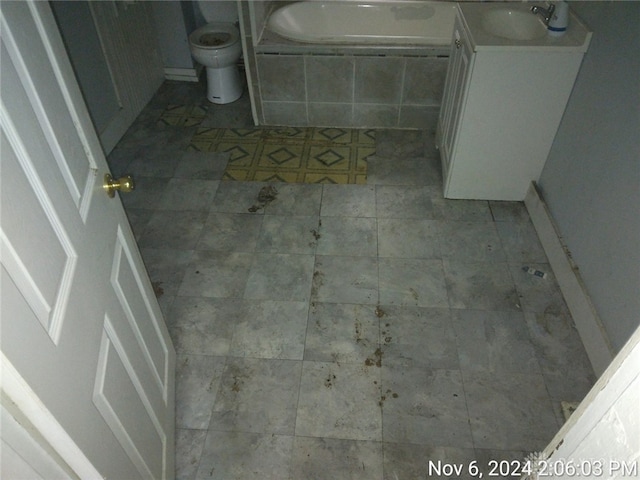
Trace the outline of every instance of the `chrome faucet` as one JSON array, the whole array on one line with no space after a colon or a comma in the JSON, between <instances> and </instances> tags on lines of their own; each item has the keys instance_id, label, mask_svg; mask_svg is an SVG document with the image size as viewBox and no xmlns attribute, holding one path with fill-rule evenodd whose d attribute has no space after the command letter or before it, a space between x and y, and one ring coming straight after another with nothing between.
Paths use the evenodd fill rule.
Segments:
<instances>
[{"instance_id":1,"label":"chrome faucet","mask_svg":"<svg viewBox=\"0 0 640 480\"><path fill-rule=\"evenodd\" d=\"M547 9L539 6L532 6L530 10L535 14L539 14L543 17L545 25L548 25L552 17L555 10L555 5L551 3Z\"/></svg>"}]
</instances>

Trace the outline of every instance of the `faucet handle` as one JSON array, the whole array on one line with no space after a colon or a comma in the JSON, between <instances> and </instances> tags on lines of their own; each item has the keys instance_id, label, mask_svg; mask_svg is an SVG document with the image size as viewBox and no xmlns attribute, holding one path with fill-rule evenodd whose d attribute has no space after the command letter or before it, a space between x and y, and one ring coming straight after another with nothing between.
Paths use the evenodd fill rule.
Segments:
<instances>
[{"instance_id":1,"label":"faucet handle","mask_svg":"<svg viewBox=\"0 0 640 480\"><path fill-rule=\"evenodd\" d=\"M553 14L555 11L556 7L555 3L550 3L548 8L547 11L547 22L552 18Z\"/></svg>"}]
</instances>

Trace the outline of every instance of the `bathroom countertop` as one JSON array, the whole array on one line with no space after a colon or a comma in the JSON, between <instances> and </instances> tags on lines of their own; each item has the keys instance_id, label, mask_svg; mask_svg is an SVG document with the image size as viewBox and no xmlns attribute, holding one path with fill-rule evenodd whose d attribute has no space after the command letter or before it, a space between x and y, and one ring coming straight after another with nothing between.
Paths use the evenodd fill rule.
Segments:
<instances>
[{"instance_id":1,"label":"bathroom countertop","mask_svg":"<svg viewBox=\"0 0 640 480\"><path fill-rule=\"evenodd\" d=\"M555 37L548 35L530 40L516 40L504 38L492 34L483 28L483 15L491 9L510 9L529 12L531 4L524 2L460 2L458 7L466 28L470 35L474 51L483 50L498 50L552 52L586 52L589 46L592 33L578 17L571 10L567 31L563 36Z\"/></svg>"}]
</instances>

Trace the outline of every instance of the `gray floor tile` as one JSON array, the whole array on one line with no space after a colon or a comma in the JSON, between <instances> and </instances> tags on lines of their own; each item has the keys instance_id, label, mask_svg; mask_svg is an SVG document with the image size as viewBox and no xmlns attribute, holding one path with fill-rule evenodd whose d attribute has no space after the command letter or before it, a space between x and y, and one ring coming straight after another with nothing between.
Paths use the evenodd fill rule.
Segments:
<instances>
[{"instance_id":1,"label":"gray floor tile","mask_svg":"<svg viewBox=\"0 0 640 480\"><path fill-rule=\"evenodd\" d=\"M289 478L290 465L294 439L293 436L234 432L220 432L211 430L208 433L197 475L195 480L280 480Z\"/></svg>"},{"instance_id":2,"label":"gray floor tile","mask_svg":"<svg viewBox=\"0 0 640 480\"><path fill-rule=\"evenodd\" d=\"M541 313L553 313L558 314L568 311L565 302L554 275L549 264L541 264L531 263L526 266L545 273L547 278L543 278L526 272L521 264L514 265L510 265L511 273L520 297L523 311Z\"/></svg>"},{"instance_id":3,"label":"gray floor tile","mask_svg":"<svg viewBox=\"0 0 640 480\"><path fill-rule=\"evenodd\" d=\"M178 429L176 431L176 451L175 455L176 463L176 469L175 476L176 480L195 480L208 430Z\"/></svg>"},{"instance_id":4,"label":"gray floor tile","mask_svg":"<svg viewBox=\"0 0 640 480\"><path fill-rule=\"evenodd\" d=\"M269 184L260 182L245 182L221 181L217 190L213 201L210 207L210 212L235 213L250 213L254 215L262 215L264 212L264 208L251 208L259 206L258 197L260 190L265 187L269 186Z\"/></svg>"},{"instance_id":5,"label":"gray floor tile","mask_svg":"<svg viewBox=\"0 0 640 480\"><path fill-rule=\"evenodd\" d=\"M142 176L163 177L169 178L173 177L181 154L182 153L174 149L168 149L162 146L155 146L142 150L138 150L135 157L132 162L128 165L127 169L133 171Z\"/></svg>"},{"instance_id":6,"label":"gray floor tile","mask_svg":"<svg viewBox=\"0 0 640 480\"><path fill-rule=\"evenodd\" d=\"M159 206L170 179L167 178L144 177L135 174L135 171L130 171L134 176L135 187L133 191L124 194L118 193L125 208L136 208L157 209Z\"/></svg>"},{"instance_id":7,"label":"gray floor tile","mask_svg":"<svg viewBox=\"0 0 640 480\"><path fill-rule=\"evenodd\" d=\"M441 181L441 169L439 163L439 159L427 159L422 156L397 158L380 156L380 154L367 158L367 183L371 185L438 185Z\"/></svg>"},{"instance_id":8,"label":"gray floor tile","mask_svg":"<svg viewBox=\"0 0 640 480\"><path fill-rule=\"evenodd\" d=\"M531 452L519 450L498 450L492 449L476 448L476 461L480 471L484 477L497 478L495 479L507 480L522 477L518 473L522 471L524 461Z\"/></svg>"},{"instance_id":9,"label":"gray floor tile","mask_svg":"<svg viewBox=\"0 0 640 480\"><path fill-rule=\"evenodd\" d=\"M493 219L497 222L530 222L530 218L527 210L523 202L503 201L489 201L489 205L492 213Z\"/></svg>"},{"instance_id":10,"label":"gray floor tile","mask_svg":"<svg viewBox=\"0 0 640 480\"><path fill-rule=\"evenodd\" d=\"M550 313L525 313L525 317L529 330L530 335L540 363L547 388L553 399L573 402L582 400L595 382L596 378L583 345L568 312L558 314Z\"/></svg>"},{"instance_id":11,"label":"gray floor tile","mask_svg":"<svg viewBox=\"0 0 640 480\"><path fill-rule=\"evenodd\" d=\"M440 229L440 235L442 258L463 262L505 262L507 259L495 226L494 222L472 222L442 221Z\"/></svg>"},{"instance_id":12,"label":"gray floor tile","mask_svg":"<svg viewBox=\"0 0 640 480\"><path fill-rule=\"evenodd\" d=\"M304 353L304 340L307 327L308 302L289 302L266 300L262 301L245 301L241 309L242 315L237 319L228 355L239 357L302 360Z\"/></svg>"},{"instance_id":13,"label":"gray floor tile","mask_svg":"<svg viewBox=\"0 0 640 480\"><path fill-rule=\"evenodd\" d=\"M473 443L469 426L467 410L461 373L457 370L436 370L412 367L385 367L383 358L381 389L385 398L383 409L383 438L384 442L411 443L434 446L449 446L467 448L473 448Z\"/></svg>"},{"instance_id":14,"label":"gray floor tile","mask_svg":"<svg viewBox=\"0 0 640 480\"><path fill-rule=\"evenodd\" d=\"M139 242L140 248L176 249L191 250L195 248L203 228L207 214L205 211L183 211L179 212L169 211L156 211L148 222Z\"/></svg>"},{"instance_id":15,"label":"gray floor tile","mask_svg":"<svg viewBox=\"0 0 640 480\"><path fill-rule=\"evenodd\" d=\"M209 428L216 431L263 433L279 435L293 435L296 418L296 405L300 383L301 361L229 357L227 361L212 410Z\"/></svg>"},{"instance_id":16,"label":"gray floor tile","mask_svg":"<svg viewBox=\"0 0 640 480\"><path fill-rule=\"evenodd\" d=\"M529 338L527 326L524 320L524 315L520 312L503 312L472 310L453 310L453 315L460 361L460 369L465 370L479 370L493 372L497 374L512 372L529 373L540 373L540 367L532 344Z\"/></svg>"},{"instance_id":17,"label":"gray floor tile","mask_svg":"<svg viewBox=\"0 0 640 480\"><path fill-rule=\"evenodd\" d=\"M432 200L433 208L433 214L434 218L453 221L474 222L487 222L492 221L492 217L488 202L484 201L468 200L451 200L442 198L441 194Z\"/></svg>"},{"instance_id":18,"label":"gray floor tile","mask_svg":"<svg viewBox=\"0 0 640 480\"><path fill-rule=\"evenodd\" d=\"M145 230L148 223L155 212L155 210L147 208L127 208L126 213L131 227L135 237L138 242L142 236Z\"/></svg>"},{"instance_id":19,"label":"gray floor tile","mask_svg":"<svg viewBox=\"0 0 640 480\"><path fill-rule=\"evenodd\" d=\"M223 213L211 212L204 223L200 237L196 247L199 250L205 250L235 252L255 252L263 220L263 215L255 215L248 213Z\"/></svg>"},{"instance_id":20,"label":"gray floor tile","mask_svg":"<svg viewBox=\"0 0 640 480\"><path fill-rule=\"evenodd\" d=\"M257 251L264 253L312 254L316 253L316 247L320 234L321 227L319 225L320 219L316 216L264 215L259 240L257 244Z\"/></svg>"},{"instance_id":21,"label":"gray floor tile","mask_svg":"<svg viewBox=\"0 0 640 480\"><path fill-rule=\"evenodd\" d=\"M145 248L140 250L152 283L157 289L160 288L164 296L175 296L178 292L184 276L188 269L194 254L192 250L162 249L155 249Z\"/></svg>"},{"instance_id":22,"label":"gray floor tile","mask_svg":"<svg viewBox=\"0 0 640 480\"><path fill-rule=\"evenodd\" d=\"M375 187L371 185L334 185L328 184L323 186L321 209L320 215L324 217L331 216L360 217L376 217Z\"/></svg>"},{"instance_id":23,"label":"gray floor tile","mask_svg":"<svg viewBox=\"0 0 640 480\"><path fill-rule=\"evenodd\" d=\"M386 218L378 220L378 257L419 258L441 259L441 251L439 238L440 232L440 222L432 220L410 219L396 219Z\"/></svg>"},{"instance_id":24,"label":"gray floor tile","mask_svg":"<svg viewBox=\"0 0 640 480\"><path fill-rule=\"evenodd\" d=\"M322 185L308 184L279 184L276 186L278 194L275 200L268 204L265 208L266 212L273 215L290 215L313 216L319 215L322 195Z\"/></svg>"},{"instance_id":25,"label":"gray floor tile","mask_svg":"<svg viewBox=\"0 0 640 480\"><path fill-rule=\"evenodd\" d=\"M473 448L462 448L422 445L418 444L385 442L383 446L384 452L384 462L385 480L444 479L453 479L460 478L465 479L478 478L469 475L469 465L475 460ZM458 468L462 466L462 475L458 475L450 470L444 470L454 465Z\"/></svg>"},{"instance_id":26,"label":"gray floor tile","mask_svg":"<svg viewBox=\"0 0 640 480\"><path fill-rule=\"evenodd\" d=\"M540 374L505 373L497 375L493 372L463 371L464 385L470 418L471 428L475 445L490 449L538 451L544 448L558 430L558 426L544 381Z\"/></svg>"},{"instance_id":27,"label":"gray floor tile","mask_svg":"<svg viewBox=\"0 0 640 480\"><path fill-rule=\"evenodd\" d=\"M166 317L176 353L223 356L228 355L234 328L241 317L243 304L239 299L220 299L201 297L191 297L177 296L173 302Z\"/></svg>"},{"instance_id":28,"label":"gray floor tile","mask_svg":"<svg viewBox=\"0 0 640 480\"><path fill-rule=\"evenodd\" d=\"M376 188L376 209L378 218L401 218L434 219L434 209L430 195L430 191L427 187L419 186L400 186L378 185Z\"/></svg>"},{"instance_id":29,"label":"gray floor tile","mask_svg":"<svg viewBox=\"0 0 640 480\"><path fill-rule=\"evenodd\" d=\"M509 262L516 264L520 264L524 266L530 263L547 263L547 257L540 243L532 223L520 221L522 222L496 222L495 224Z\"/></svg>"},{"instance_id":30,"label":"gray floor tile","mask_svg":"<svg viewBox=\"0 0 640 480\"><path fill-rule=\"evenodd\" d=\"M176 424L177 428L200 429L208 429L210 420L211 410L215 401L225 362L225 358L197 355L178 355L176 362Z\"/></svg>"},{"instance_id":31,"label":"gray floor tile","mask_svg":"<svg viewBox=\"0 0 640 480\"><path fill-rule=\"evenodd\" d=\"M235 297L242 297L247 281L253 258L253 254L247 253L236 253L201 251L195 251L191 262L180 287L179 294L185 296L197 296L222 298Z\"/></svg>"},{"instance_id":32,"label":"gray floor tile","mask_svg":"<svg viewBox=\"0 0 640 480\"><path fill-rule=\"evenodd\" d=\"M317 255L311 293L311 301L316 302L366 304L376 304L378 300L378 260L373 257L353 257L323 256Z\"/></svg>"},{"instance_id":33,"label":"gray floor tile","mask_svg":"<svg viewBox=\"0 0 640 480\"><path fill-rule=\"evenodd\" d=\"M129 171L128 167L135 158L136 154L136 149L126 148L122 147L120 144L110 152L106 159L112 175L116 177Z\"/></svg>"},{"instance_id":34,"label":"gray floor tile","mask_svg":"<svg viewBox=\"0 0 640 480\"><path fill-rule=\"evenodd\" d=\"M254 260L248 277L244 294L244 299L262 300L309 301L314 264L314 255L267 254L259 253L254 256Z\"/></svg>"},{"instance_id":35,"label":"gray floor tile","mask_svg":"<svg viewBox=\"0 0 640 480\"><path fill-rule=\"evenodd\" d=\"M321 226L319 230L320 234L318 239L317 254L322 255L374 256L376 256L378 251L377 238L377 221L373 218L343 217L323 217Z\"/></svg>"},{"instance_id":36,"label":"gray floor tile","mask_svg":"<svg viewBox=\"0 0 640 480\"><path fill-rule=\"evenodd\" d=\"M315 303L310 310L304 350L304 360L327 362L348 363L363 365L379 345L379 320L374 306L370 305L339 304L329 303Z\"/></svg>"},{"instance_id":37,"label":"gray floor tile","mask_svg":"<svg viewBox=\"0 0 640 480\"><path fill-rule=\"evenodd\" d=\"M159 210L177 210L181 211L190 210L208 211L214 198L217 189L220 182L213 180L185 179L179 178L172 178L167 185L158 206Z\"/></svg>"},{"instance_id":38,"label":"gray floor tile","mask_svg":"<svg viewBox=\"0 0 640 480\"><path fill-rule=\"evenodd\" d=\"M190 152L183 152L177 163L173 177L178 178L210 180L221 180L229 159L230 153L204 152Z\"/></svg>"},{"instance_id":39,"label":"gray floor tile","mask_svg":"<svg viewBox=\"0 0 640 480\"><path fill-rule=\"evenodd\" d=\"M449 307L441 260L392 258L379 258L379 280L380 304L430 307Z\"/></svg>"},{"instance_id":40,"label":"gray floor tile","mask_svg":"<svg viewBox=\"0 0 640 480\"><path fill-rule=\"evenodd\" d=\"M348 364L314 362L304 361L295 429L296 436L324 437L357 440L382 440L382 416L379 404L380 398L380 369L374 365L370 367Z\"/></svg>"},{"instance_id":41,"label":"gray floor tile","mask_svg":"<svg viewBox=\"0 0 640 480\"><path fill-rule=\"evenodd\" d=\"M459 369L455 332L453 328L450 311L446 308L429 308L405 306L401 307L397 306L381 305L378 311L380 318L381 341L383 345L384 359L384 364L388 366L405 367L422 367L432 369Z\"/></svg>"},{"instance_id":42,"label":"gray floor tile","mask_svg":"<svg viewBox=\"0 0 640 480\"><path fill-rule=\"evenodd\" d=\"M465 263L444 259L443 263L450 304L452 308L489 310L496 311L521 311L520 301L507 264L501 263Z\"/></svg>"},{"instance_id":43,"label":"gray floor tile","mask_svg":"<svg viewBox=\"0 0 640 480\"><path fill-rule=\"evenodd\" d=\"M295 438L292 462L291 479L358 480L383 480L382 444L378 442L304 437L299 436Z\"/></svg>"}]
</instances>

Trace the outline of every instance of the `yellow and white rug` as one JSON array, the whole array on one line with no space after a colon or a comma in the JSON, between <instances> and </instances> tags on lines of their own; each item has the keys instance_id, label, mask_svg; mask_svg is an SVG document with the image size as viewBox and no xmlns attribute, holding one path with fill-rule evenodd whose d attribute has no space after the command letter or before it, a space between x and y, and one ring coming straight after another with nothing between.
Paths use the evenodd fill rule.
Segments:
<instances>
[{"instance_id":1,"label":"yellow and white rug","mask_svg":"<svg viewBox=\"0 0 640 480\"><path fill-rule=\"evenodd\" d=\"M375 153L375 131L370 129L271 127L258 127L245 129L199 128L191 141L189 149L206 152L228 152L230 157L223 180L305 183L366 184L367 157Z\"/></svg>"}]
</instances>

